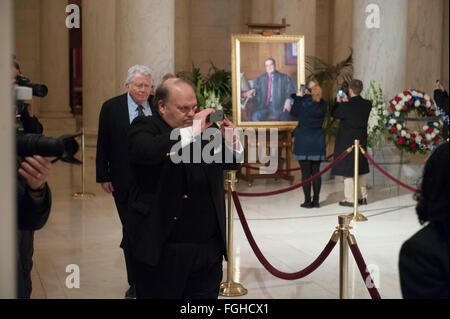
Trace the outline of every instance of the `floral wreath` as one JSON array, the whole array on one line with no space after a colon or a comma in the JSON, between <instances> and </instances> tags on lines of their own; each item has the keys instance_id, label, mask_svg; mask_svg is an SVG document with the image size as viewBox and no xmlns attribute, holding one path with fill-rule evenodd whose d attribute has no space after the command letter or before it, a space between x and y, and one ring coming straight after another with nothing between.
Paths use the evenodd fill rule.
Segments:
<instances>
[{"instance_id":1,"label":"floral wreath","mask_svg":"<svg viewBox=\"0 0 450 319\"><path fill-rule=\"evenodd\" d=\"M392 112L388 115L386 125L389 134L389 138L400 150L404 150L408 152L414 153L418 152L424 154L433 149L437 144L440 138L440 133L442 129L444 121L448 122L448 117L435 105L434 100L422 91L412 89L401 93L396 96L390 101L389 108ZM439 120L430 121L424 126L422 131L410 131L406 126L403 120L398 118L405 117L412 111L415 111L417 115L425 120L430 117L439 117Z\"/></svg>"}]
</instances>

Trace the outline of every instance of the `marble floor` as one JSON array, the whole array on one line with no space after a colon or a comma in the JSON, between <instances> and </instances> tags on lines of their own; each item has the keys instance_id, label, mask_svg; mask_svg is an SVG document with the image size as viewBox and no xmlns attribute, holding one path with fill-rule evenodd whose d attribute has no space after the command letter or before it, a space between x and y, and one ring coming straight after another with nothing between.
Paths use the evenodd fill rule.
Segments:
<instances>
[{"instance_id":1,"label":"marble floor","mask_svg":"<svg viewBox=\"0 0 450 319\"><path fill-rule=\"evenodd\" d=\"M35 234L34 266L32 271L33 289L32 298L84 298L88 299L111 298L123 298L127 285L123 254L119 246L121 238L121 225L111 196L104 193L98 185L88 189L96 194L94 198L85 200L72 199L72 194L81 190L81 167L56 162L49 182L53 193L53 205L49 220L44 228ZM337 202L342 199L343 184L339 177L322 181L321 209L305 209L298 206L303 200L303 194L301 189L270 197L244 197L240 199L250 228L257 243L264 255L274 267L285 272L295 272L304 268L314 260L327 243L338 222L338 215L351 213L352 209L339 206ZM399 281L398 256L402 243L421 228L415 214L415 203L410 192L380 180L369 189L369 204L359 209L369 220L352 224L353 230L366 263L377 273L377 282L382 298L402 298ZM330 299L339 298L339 244L333 251L320 268L303 279L288 281L276 278L264 269L255 256L245 236L236 213L234 223L235 267L235 279L248 289L248 294L240 298ZM366 299L370 298L360 274L350 253L349 260L349 298ZM288 182L280 180L256 180L251 187L242 179L237 186L239 192L261 192L279 189L289 186ZM68 289L66 283L69 273L65 268L72 263L80 267L80 287ZM296 171L294 184L299 182L301 176ZM223 267L225 280L228 265L224 262Z\"/></svg>"}]
</instances>

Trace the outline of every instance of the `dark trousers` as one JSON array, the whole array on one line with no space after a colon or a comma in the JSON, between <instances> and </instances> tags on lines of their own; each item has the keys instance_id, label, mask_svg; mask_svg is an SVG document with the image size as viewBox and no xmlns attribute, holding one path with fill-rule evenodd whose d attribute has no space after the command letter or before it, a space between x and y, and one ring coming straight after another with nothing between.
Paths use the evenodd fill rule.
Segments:
<instances>
[{"instance_id":1,"label":"dark trousers","mask_svg":"<svg viewBox=\"0 0 450 319\"><path fill-rule=\"evenodd\" d=\"M123 233L122 241L120 247L123 249L125 260L127 275L127 279L130 286L135 286L135 281L133 272L133 268L131 264L132 260L131 255L128 248L126 234L125 230L127 211L128 213L128 205L127 200L120 201L114 197L115 202L119 215L122 225L122 235Z\"/></svg>"},{"instance_id":2,"label":"dark trousers","mask_svg":"<svg viewBox=\"0 0 450 319\"><path fill-rule=\"evenodd\" d=\"M136 284L136 291L137 299L218 299L219 287L222 280L222 253L218 239L205 244L179 243L168 243L165 246L158 265L151 266L134 259L132 264L135 268Z\"/></svg>"},{"instance_id":3,"label":"dark trousers","mask_svg":"<svg viewBox=\"0 0 450 319\"><path fill-rule=\"evenodd\" d=\"M17 272L18 280L18 299L30 299L32 290L31 272L33 264L32 258L34 251L34 231L30 230L18 230L18 251L19 249L18 258L18 274Z\"/></svg>"},{"instance_id":4,"label":"dark trousers","mask_svg":"<svg viewBox=\"0 0 450 319\"><path fill-rule=\"evenodd\" d=\"M299 161L300 166L302 174L302 181L304 181L316 174L320 172L320 161L303 160L305 161ZM313 197L313 201L318 202L320 193L321 185L321 177L320 177L312 181L314 195ZM303 186L303 190L305 198L305 202L311 202L311 183L307 183L309 184Z\"/></svg>"},{"instance_id":5,"label":"dark trousers","mask_svg":"<svg viewBox=\"0 0 450 319\"><path fill-rule=\"evenodd\" d=\"M285 112L281 111L284 109L277 110L274 108L272 103L268 104L270 105L267 105L262 109L255 111L252 116L252 121L258 122L261 121L290 121L291 119L289 112Z\"/></svg>"}]
</instances>

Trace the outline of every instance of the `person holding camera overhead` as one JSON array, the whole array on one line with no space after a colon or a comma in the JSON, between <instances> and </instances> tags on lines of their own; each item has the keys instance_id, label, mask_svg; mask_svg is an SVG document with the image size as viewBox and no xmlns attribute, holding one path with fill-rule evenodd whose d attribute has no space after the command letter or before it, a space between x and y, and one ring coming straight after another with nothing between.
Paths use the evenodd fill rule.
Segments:
<instances>
[{"instance_id":1,"label":"person holding camera overhead","mask_svg":"<svg viewBox=\"0 0 450 319\"><path fill-rule=\"evenodd\" d=\"M221 129L219 130L213 120L214 109L206 109L196 113L197 100L193 86L181 78L169 78L158 87L155 94L155 100L158 110L152 117L139 117L132 123L128 138L130 164L133 178L132 186L130 190L128 235L136 278L136 293L138 299L217 299L222 278L222 261L226 251L225 231L226 227L224 191L224 170L238 170L240 166L237 156L243 153L243 148L237 137L234 124L225 117L220 121ZM209 149L219 161L205 159L209 142L201 134L205 132L208 137L210 132L218 146ZM176 158L179 152L173 151L175 144L181 145L180 153L190 155L180 161ZM197 145L201 160L195 161ZM233 134L226 134L226 129L233 130ZM225 161L229 158L233 158L232 164Z\"/></svg>"},{"instance_id":2,"label":"person holding camera overhead","mask_svg":"<svg viewBox=\"0 0 450 319\"><path fill-rule=\"evenodd\" d=\"M334 154L334 159L340 156L345 150L353 145L355 140L359 140L362 148L367 150L367 125L372 106L372 103L368 100L363 99L360 95L363 89L363 82L354 78L349 85L349 92L350 98L341 89L337 96L337 102L332 111L332 116L340 120L338 131L335 141ZM353 207L354 196L354 149L353 151L344 158L332 168L331 174L344 177L344 200L339 202L340 206ZM359 155L359 172L358 183L361 196L358 197L359 205L367 205L367 192L365 180L365 174L369 173L369 168L368 161L358 149Z\"/></svg>"},{"instance_id":3,"label":"person holding camera overhead","mask_svg":"<svg viewBox=\"0 0 450 319\"><path fill-rule=\"evenodd\" d=\"M301 90L296 94L292 95L294 102L290 111L290 115L298 120L298 124L293 133L295 139L293 152L295 157L299 162L302 174L302 180L303 182L319 172L320 168L320 162L326 159L326 153L325 132L323 128L323 124L326 111L326 104L322 98L322 89L316 81L310 81L306 89L303 84ZM319 198L321 186L321 179L320 177L312 181L313 189L313 197L311 201L311 182L303 186L305 201L300 206L304 208L319 208Z\"/></svg>"}]
</instances>

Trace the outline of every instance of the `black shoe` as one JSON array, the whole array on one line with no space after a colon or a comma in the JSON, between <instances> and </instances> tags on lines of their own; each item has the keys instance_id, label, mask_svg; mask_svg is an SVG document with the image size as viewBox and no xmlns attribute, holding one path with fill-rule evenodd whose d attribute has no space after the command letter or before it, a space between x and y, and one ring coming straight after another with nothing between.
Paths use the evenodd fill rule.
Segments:
<instances>
[{"instance_id":1,"label":"black shoe","mask_svg":"<svg viewBox=\"0 0 450 319\"><path fill-rule=\"evenodd\" d=\"M313 201L312 205L313 205L314 208L320 208L320 206L319 201Z\"/></svg>"},{"instance_id":2,"label":"black shoe","mask_svg":"<svg viewBox=\"0 0 450 319\"><path fill-rule=\"evenodd\" d=\"M300 205L300 206L304 208L308 208L308 209L313 207L313 205L311 201L305 201L304 203Z\"/></svg>"},{"instance_id":3,"label":"black shoe","mask_svg":"<svg viewBox=\"0 0 450 319\"><path fill-rule=\"evenodd\" d=\"M126 299L136 299L136 295L135 286L133 285L126 291L125 298Z\"/></svg>"},{"instance_id":4,"label":"black shoe","mask_svg":"<svg viewBox=\"0 0 450 319\"><path fill-rule=\"evenodd\" d=\"M367 199L365 198L361 199L359 199L358 202L359 205L367 205Z\"/></svg>"},{"instance_id":5,"label":"black shoe","mask_svg":"<svg viewBox=\"0 0 450 319\"><path fill-rule=\"evenodd\" d=\"M354 205L353 203L349 202L348 202L344 200L345 201L340 201L339 204L341 206L349 207L353 207Z\"/></svg>"}]
</instances>

